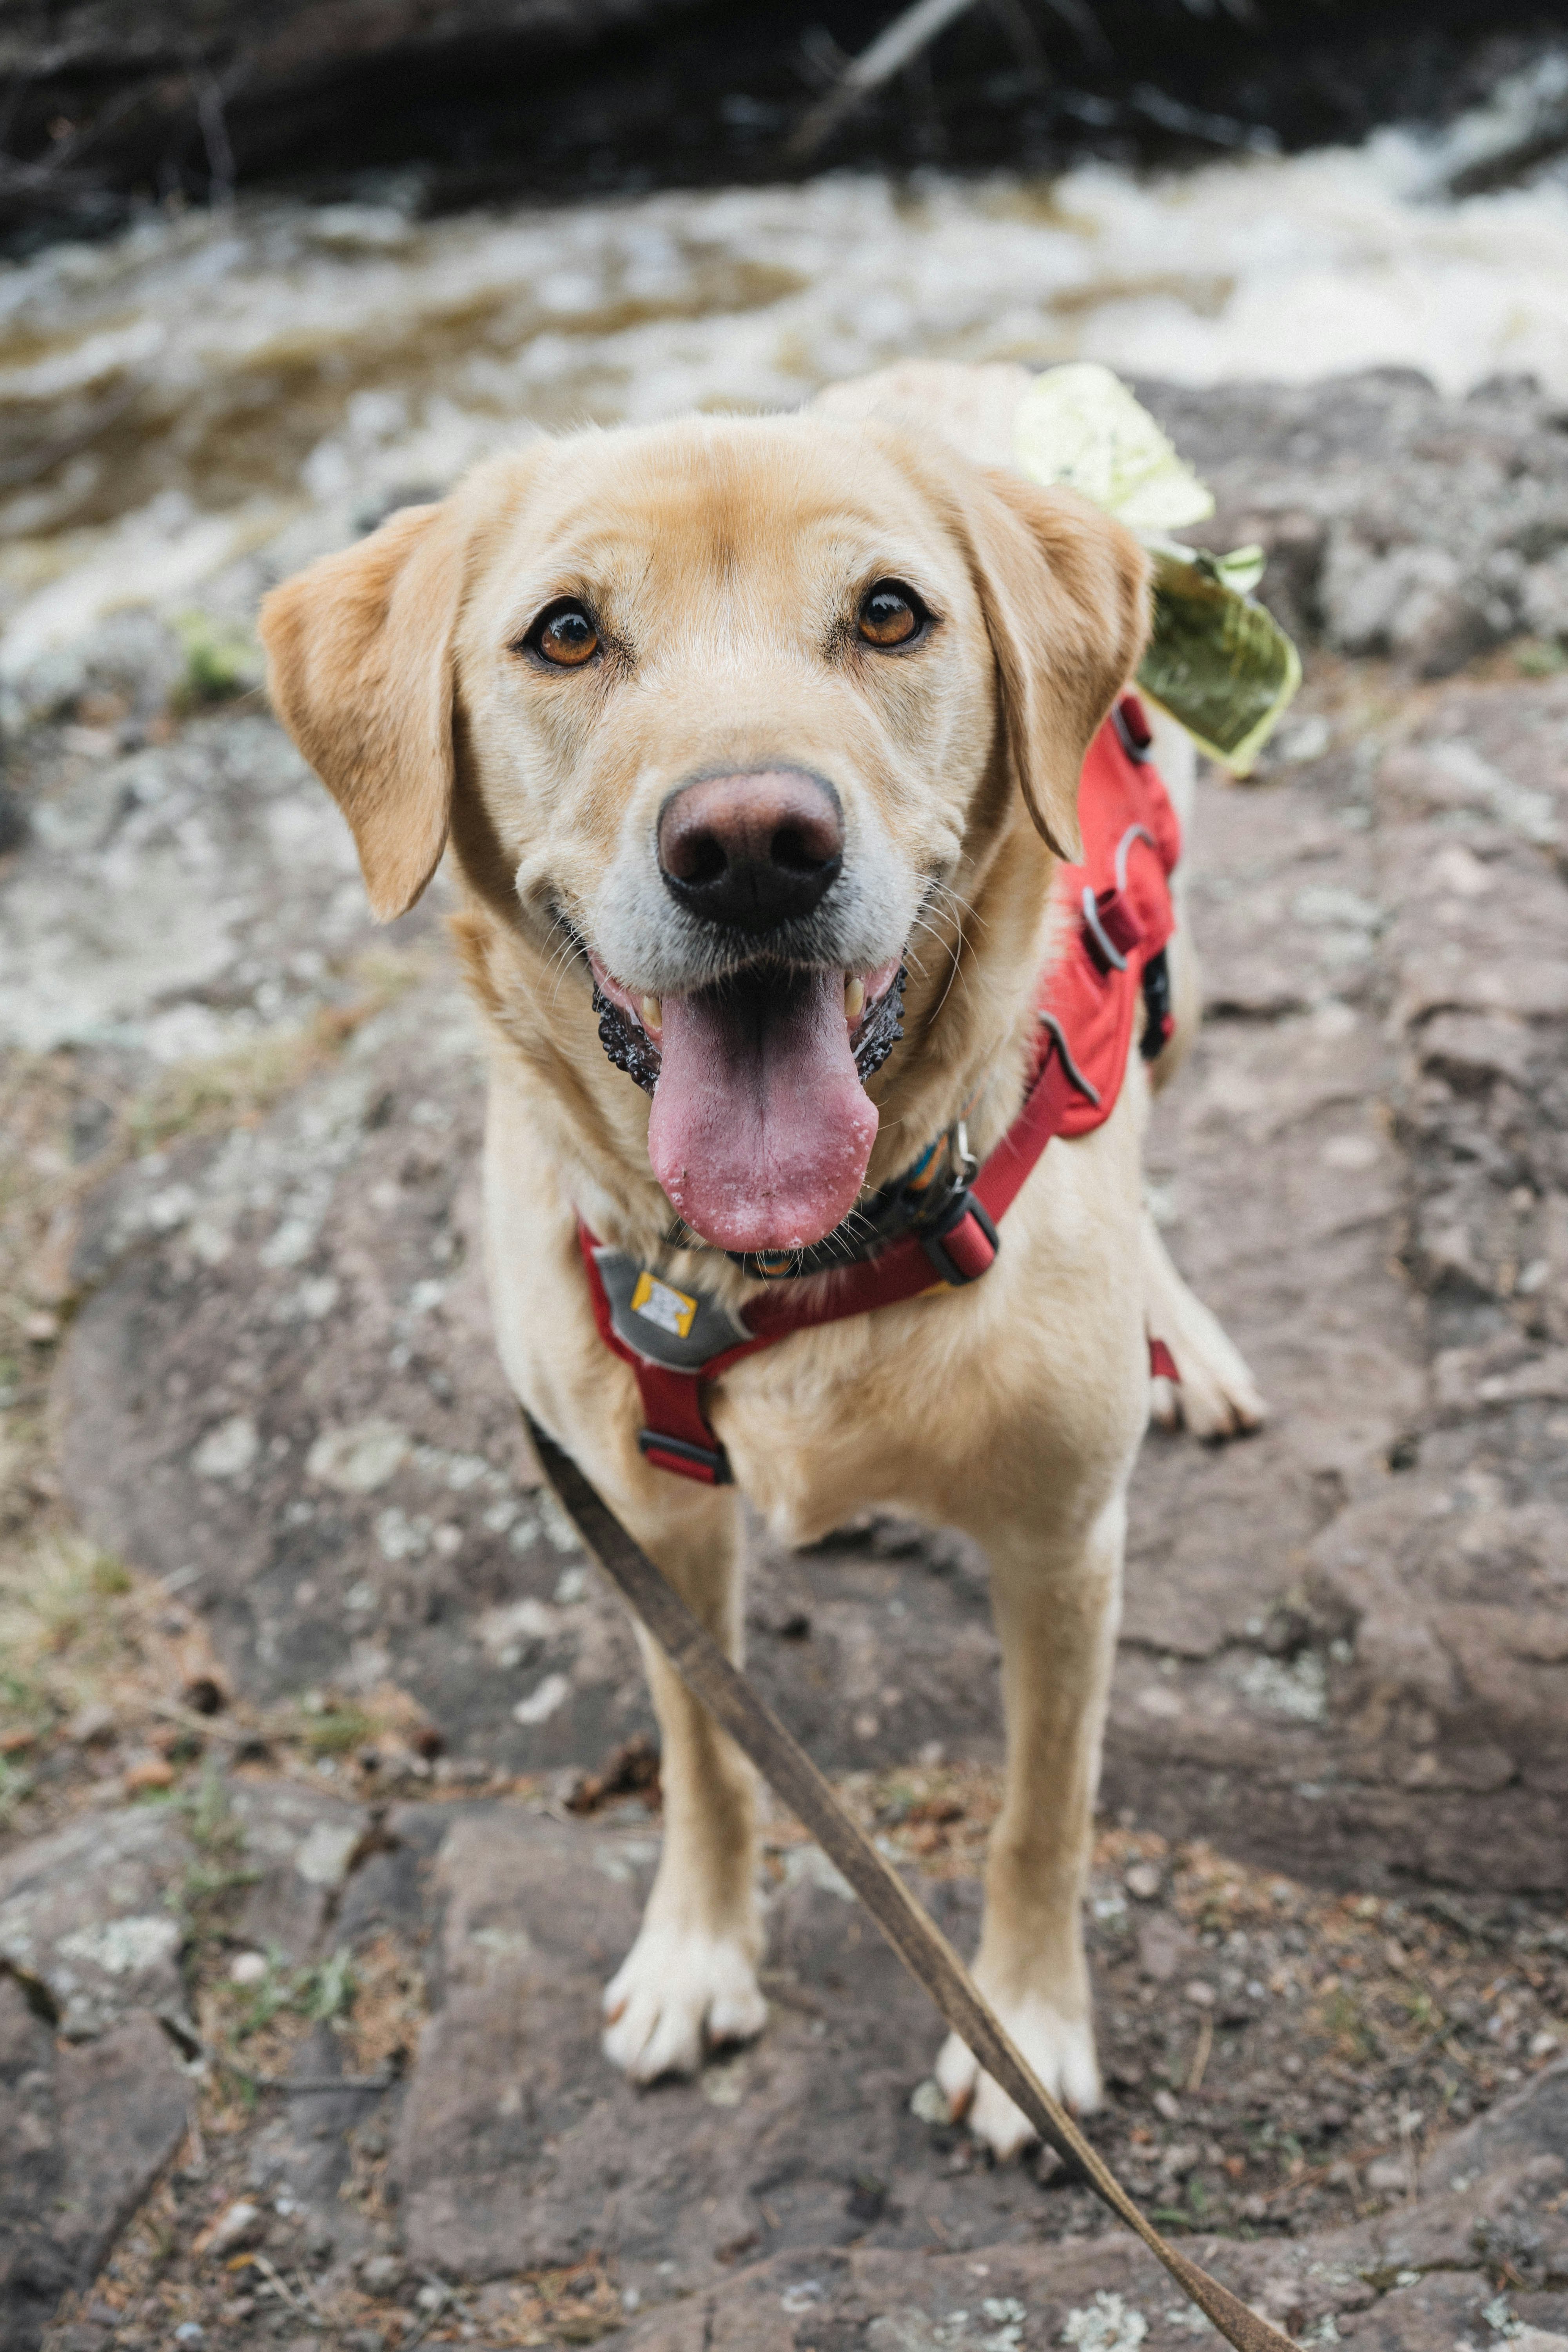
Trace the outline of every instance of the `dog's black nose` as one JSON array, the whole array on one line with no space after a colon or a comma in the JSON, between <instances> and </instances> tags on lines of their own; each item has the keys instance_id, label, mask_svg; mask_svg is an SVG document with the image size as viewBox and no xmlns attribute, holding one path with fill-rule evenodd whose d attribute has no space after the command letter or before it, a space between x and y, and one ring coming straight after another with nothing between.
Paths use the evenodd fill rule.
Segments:
<instances>
[{"instance_id":1,"label":"dog's black nose","mask_svg":"<svg viewBox=\"0 0 1568 2352\"><path fill-rule=\"evenodd\" d=\"M663 880L676 900L690 913L725 929L763 933L811 913L841 871L844 840L841 808L829 785L802 771L778 770L702 780L679 790L665 805L658 827L658 854Z\"/></svg>"}]
</instances>

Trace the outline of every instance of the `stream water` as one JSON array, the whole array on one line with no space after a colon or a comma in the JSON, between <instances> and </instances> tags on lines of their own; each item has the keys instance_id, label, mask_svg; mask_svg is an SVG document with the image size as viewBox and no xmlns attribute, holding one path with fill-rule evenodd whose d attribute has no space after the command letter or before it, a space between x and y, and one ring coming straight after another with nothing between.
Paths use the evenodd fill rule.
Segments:
<instances>
[{"instance_id":1,"label":"stream water","mask_svg":"<svg viewBox=\"0 0 1568 2352\"><path fill-rule=\"evenodd\" d=\"M1160 177L1089 164L1052 181L827 177L802 186L696 193L418 221L395 200L315 207L252 198L217 212L152 216L100 245L60 244L0 271L0 678L12 683L117 606L196 601L203 583L310 509L331 506L360 528L402 495L444 488L468 462L533 428L653 418L687 407L752 409L797 404L822 383L916 352L1046 363L1074 356L1198 383L1233 377L1308 378L1367 365L1413 365L1457 393L1496 373L1531 372L1568 399L1568 173L1549 168L1529 184L1456 201L1444 191L1530 107L1568 87L1568 57L1548 57L1440 135L1385 130L1359 149L1242 157Z\"/></svg>"}]
</instances>

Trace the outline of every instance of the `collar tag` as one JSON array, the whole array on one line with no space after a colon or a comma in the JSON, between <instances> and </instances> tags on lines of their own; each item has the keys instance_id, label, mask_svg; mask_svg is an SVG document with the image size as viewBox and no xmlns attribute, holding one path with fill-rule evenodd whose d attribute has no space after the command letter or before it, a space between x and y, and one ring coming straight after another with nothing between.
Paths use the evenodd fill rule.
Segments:
<instances>
[{"instance_id":1,"label":"collar tag","mask_svg":"<svg viewBox=\"0 0 1568 2352\"><path fill-rule=\"evenodd\" d=\"M646 1268L640 1270L629 1301L629 1310L657 1326L659 1330L684 1339L689 1336L700 1301L657 1276Z\"/></svg>"},{"instance_id":2,"label":"collar tag","mask_svg":"<svg viewBox=\"0 0 1568 2352\"><path fill-rule=\"evenodd\" d=\"M712 1358L753 1337L748 1327L711 1295L700 1291L689 1293L625 1253L599 1245L594 1251L616 1336L637 1356L671 1370L696 1372Z\"/></svg>"}]
</instances>

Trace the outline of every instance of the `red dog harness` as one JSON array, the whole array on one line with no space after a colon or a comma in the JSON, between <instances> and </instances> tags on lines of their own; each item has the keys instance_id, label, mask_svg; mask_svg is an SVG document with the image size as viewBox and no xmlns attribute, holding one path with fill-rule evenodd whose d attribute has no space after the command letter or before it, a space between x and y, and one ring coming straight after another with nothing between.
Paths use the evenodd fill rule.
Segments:
<instances>
[{"instance_id":1,"label":"red dog harness","mask_svg":"<svg viewBox=\"0 0 1568 2352\"><path fill-rule=\"evenodd\" d=\"M579 1219L579 1240L600 1337L635 1372L645 1418L638 1446L653 1465L709 1486L730 1483L730 1465L707 1416L701 1389L742 1359L796 1332L981 1278L997 1257L1000 1221L1054 1136L1080 1136L1110 1118L1123 1083L1141 994L1148 1010L1142 1051L1153 1059L1173 1028L1164 952L1174 924L1169 881L1180 854L1180 825L1161 778L1148 758L1151 731L1136 698L1125 697L1100 730L1084 761L1079 803L1085 860L1058 869L1056 898L1078 917L1074 937L1042 976L1037 1044L1019 1115L976 1173L971 1162L932 1214L867 1260L762 1293L738 1312L689 1293L597 1241ZM933 1181L941 1146L933 1146L903 1187L910 1193ZM1152 1370L1173 1380L1176 1370L1163 1342L1151 1341Z\"/></svg>"}]
</instances>

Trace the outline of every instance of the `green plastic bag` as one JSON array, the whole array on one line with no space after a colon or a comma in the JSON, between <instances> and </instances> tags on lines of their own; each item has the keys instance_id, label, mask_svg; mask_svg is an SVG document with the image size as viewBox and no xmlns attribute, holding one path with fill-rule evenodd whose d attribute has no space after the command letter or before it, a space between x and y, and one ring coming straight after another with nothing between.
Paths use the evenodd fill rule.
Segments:
<instances>
[{"instance_id":1,"label":"green plastic bag","mask_svg":"<svg viewBox=\"0 0 1568 2352\"><path fill-rule=\"evenodd\" d=\"M1154 548L1153 631L1137 676L1140 686L1184 725L1203 751L1238 775L1247 775L1301 681L1301 666L1295 645L1265 607L1235 584L1235 574L1251 566L1254 582L1262 571L1261 551L1247 548L1224 559L1167 544Z\"/></svg>"},{"instance_id":2,"label":"green plastic bag","mask_svg":"<svg viewBox=\"0 0 1568 2352\"><path fill-rule=\"evenodd\" d=\"M1137 682L1192 734L1201 750L1239 775L1247 774L1301 681L1300 659L1290 638L1250 593L1264 571L1263 551L1248 547L1222 557L1173 542L1165 534L1207 518L1214 511L1213 495L1180 457L1156 422L1110 370L1081 362L1050 370L1034 380L1015 417L1015 458L1021 470L1037 482L1070 485L1142 537L1155 564L1153 632Z\"/></svg>"}]
</instances>

